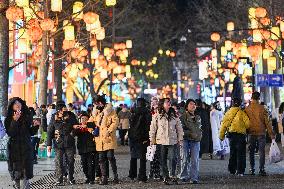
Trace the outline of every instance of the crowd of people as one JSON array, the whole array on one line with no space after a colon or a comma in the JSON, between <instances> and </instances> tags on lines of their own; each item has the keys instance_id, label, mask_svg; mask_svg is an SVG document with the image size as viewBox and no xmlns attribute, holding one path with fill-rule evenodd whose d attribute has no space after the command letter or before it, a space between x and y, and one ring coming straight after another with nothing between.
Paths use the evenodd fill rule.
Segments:
<instances>
[{"instance_id":1,"label":"crowd of people","mask_svg":"<svg viewBox=\"0 0 284 189\"><path fill-rule=\"evenodd\" d=\"M107 103L104 95L93 98L93 104L89 105L87 111L77 111L72 103L67 105L62 101L47 106L34 104L30 109L23 100L19 98L10 99L7 116L4 123L9 138L8 147L8 168L15 188L29 188L29 181L33 176L33 164L37 164L38 148L40 143L46 143L48 154L54 148L57 185L64 185L64 178L68 179L71 185L77 184L74 175L74 166L76 153L80 154L83 171L86 178L86 184L94 184L97 180L100 185L107 185L109 180L109 166L113 170L113 183L119 183L119 178L115 151L118 145L117 130L119 131L119 141L121 146L128 145L130 150L130 164L128 177L132 180L136 179L140 182L146 182L150 179L162 180L165 185L176 184L180 181L195 184L199 182L199 161L205 154L209 154L209 159L216 155L220 160L225 160L225 155L230 154L228 169L231 174L243 176L246 168L246 145L248 136L250 167L250 174L255 175L255 152L259 151L260 160L259 169L259 174L263 176L267 174L265 170L265 155L266 133L270 135L271 139L275 140L271 119L268 111L260 102L260 93L254 91L250 104L243 108L241 99L233 98L232 106L225 114L220 107L220 103L216 102L209 106L199 100L189 99L178 104L172 102L170 98L159 99L153 96L149 104L144 98L138 98L134 106L130 109L125 105L121 105L115 111L111 103ZM147 160L146 156L148 146L155 146L155 152L154 157L150 164L149 174L147 176ZM280 131L282 126L284 103L279 108ZM139 158L140 167L137 171L137 162Z\"/></svg>"}]
</instances>

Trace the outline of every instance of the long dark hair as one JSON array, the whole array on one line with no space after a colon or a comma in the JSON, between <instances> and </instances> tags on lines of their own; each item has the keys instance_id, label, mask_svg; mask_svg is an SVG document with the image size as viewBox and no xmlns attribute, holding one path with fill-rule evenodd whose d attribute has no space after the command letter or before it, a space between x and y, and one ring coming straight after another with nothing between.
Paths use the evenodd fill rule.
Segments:
<instances>
[{"instance_id":1,"label":"long dark hair","mask_svg":"<svg viewBox=\"0 0 284 189\"><path fill-rule=\"evenodd\" d=\"M282 114L284 111L284 103L283 101L280 105L279 110L279 114Z\"/></svg>"},{"instance_id":2,"label":"long dark hair","mask_svg":"<svg viewBox=\"0 0 284 189\"><path fill-rule=\"evenodd\" d=\"M164 103L166 100L170 101L170 98L162 98L164 99L160 99L158 105L158 110L159 114L163 117L163 116L167 117L168 120L174 119L174 118L178 117L178 116L175 110L173 109L175 108L170 107L169 112L168 110L168 114L165 110L164 107Z\"/></svg>"},{"instance_id":3,"label":"long dark hair","mask_svg":"<svg viewBox=\"0 0 284 189\"><path fill-rule=\"evenodd\" d=\"M22 106L21 111L21 116L19 120L21 123L27 126L31 126L32 122L32 117L30 112L28 106L27 106L25 101L18 97L14 97L9 100L9 102L7 110L7 116L4 122L6 127L11 124L11 122L13 118L14 113L13 106L14 105L16 101L20 102Z\"/></svg>"}]
</instances>

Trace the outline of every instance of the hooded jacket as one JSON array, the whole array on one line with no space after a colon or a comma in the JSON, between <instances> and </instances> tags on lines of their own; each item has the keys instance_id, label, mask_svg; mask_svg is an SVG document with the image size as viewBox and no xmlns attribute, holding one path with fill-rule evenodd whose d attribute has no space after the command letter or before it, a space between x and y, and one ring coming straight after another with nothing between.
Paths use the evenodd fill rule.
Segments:
<instances>
[{"instance_id":1,"label":"hooded jacket","mask_svg":"<svg viewBox=\"0 0 284 189\"><path fill-rule=\"evenodd\" d=\"M100 111L95 108L93 115L90 119L89 121L93 121L98 128L99 126L99 136L95 138L96 146L96 150L100 152L101 151L105 151L118 148L117 147L116 130L118 126L118 118L116 113L111 104L107 104L103 111L100 112Z\"/></svg>"}]
</instances>

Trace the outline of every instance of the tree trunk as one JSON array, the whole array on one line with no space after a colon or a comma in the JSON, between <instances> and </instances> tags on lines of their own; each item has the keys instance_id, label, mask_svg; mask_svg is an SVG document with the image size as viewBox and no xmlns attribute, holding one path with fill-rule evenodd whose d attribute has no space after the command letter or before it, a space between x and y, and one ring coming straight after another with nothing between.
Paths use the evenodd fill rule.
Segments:
<instances>
[{"instance_id":1,"label":"tree trunk","mask_svg":"<svg viewBox=\"0 0 284 189\"><path fill-rule=\"evenodd\" d=\"M9 23L4 13L3 9L8 7L10 1L6 0L2 0L0 3L0 13L1 11L0 18L0 81L1 85L0 90L0 116L6 116L7 111L6 113L8 102L8 88L9 60Z\"/></svg>"},{"instance_id":2,"label":"tree trunk","mask_svg":"<svg viewBox=\"0 0 284 189\"><path fill-rule=\"evenodd\" d=\"M48 80L47 82L49 63L48 59L49 41L48 36L48 32L44 31L46 32L43 32L42 41L42 53L40 65L40 71L39 69L40 75L40 84L39 101L39 105L46 105L47 103L47 96ZM44 15L46 19L48 16L48 1L46 0L44 6Z\"/></svg>"},{"instance_id":3,"label":"tree trunk","mask_svg":"<svg viewBox=\"0 0 284 189\"><path fill-rule=\"evenodd\" d=\"M62 89L62 70L63 68L62 63L62 59L55 61L55 79L56 91L57 101L61 101L62 99L63 90ZM62 54L62 37L60 34L55 40L55 58L59 58Z\"/></svg>"}]
</instances>

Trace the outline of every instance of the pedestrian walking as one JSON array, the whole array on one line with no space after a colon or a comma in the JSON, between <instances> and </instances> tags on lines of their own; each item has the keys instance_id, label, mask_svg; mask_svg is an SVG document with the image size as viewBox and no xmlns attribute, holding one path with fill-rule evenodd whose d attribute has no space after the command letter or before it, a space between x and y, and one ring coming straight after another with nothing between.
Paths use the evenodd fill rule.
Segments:
<instances>
[{"instance_id":1,"label":"pedestrian walking","mask_svg":"<svg viewBox=\"0 0 284 189\"><path fill-rule=\"evenodd\" d=\"M129 127L129 120L131 116L131 114L129 110L128 110L126 105L123 105L123 106L122 110L118 113L119 123L119 133L121 145L124 146L127 141L125 141L125 137L128 131Z\"/></svg>"},{"instance_id":2,"label":"pedestrian walking","mask_svg":"<svg viewBox=\"0 0 284 189\"><path fill-rule=\"evenodd\" d=\"M200 142L202 138L201 119L199 115L196 115L195 111L196 109L196 102L192 99L188 99L185 106L186 110L181 117L181 122L184 134L183 139L183 150L181 158L181 170L180 179L181 179L185 182L189 181L193 184L197 184L199 180L199 158L200 146Z\"/></svg>"},{"instance_id":3,"label":"pedestrian walking","mask_svg":"<svg viewBox=\"0 0 284 189\"><path fill-rule=\"evenodd\" d=\"M141 98L138 98L137 101L136 108L135 108L130 120L130 127L128 137L129 135L129 142L131 158L130 163L129 177L132 181L133 180L137 177L137 159L140 159L140 167L138 176L138 181L145 182L147 181L146 170L146 158L147 148L149 141L149 133L151 121L152 116L150 110L146 107L146 103L145 99Z\"/></svg>"},{"instance_id":4,"label":"pedestrian walking","mask_svg":"<svg viewBox=\"0 0 284 189\"><path fill-rule=\"evenodd\" d=\"M172 181L177 184L176 171L176 158L175 154L176 154L177 145L182 145L183 137L183 130L180 123L180 120L176 114L175 110L171 107L171 103L169 98L164 98L159 101L158 113L154 115L151 122L150 131L150 144L152 145L157 144L161 145L161 165L164 181L163 181L166 185L170 184L169 172L168 167L168 160L171 167L170 171L173 177Z\"/></svg>"},{"instance_id":5,"label":"pedestrian walking","mask_svg":"<svg viewBox=\"0 0 284 189\"><path fill-rule=\"evenodd\" d=\"M47 134L47 149L50 153L52 146L52 139L54 142L54 146L56 157L55 156L56 162L56 173L57 179L56 185L63 185L63 177L66 171L66 167L68 167L68 171L69 183L73 185L76 183L74 177L74 165L75 161L74 157L75 153L75 146L74 129L74 125L79 125L75 117L66 110L66 106L60 102L57 106L57 113L56 113L53 121L51 121ZM64 155L65 155L67 163L68 164L64 165Z\"/></svg>"},{"instance_id":6,"label":"pedestrian walking","mask_svg":"<svg viewBox=\"0 0 284 189\"><path fill-rule=\"evenodd\" d=\"M241 99L237 98L233 98L233 107L231 107L225 115L221 126L220 133L220 140L224 140L225 138L225 133L229 139L230 143L230 157L229 162L228 169L231 174L236 174L240 176L243 176L245 171L246 165L246 130L249 129L250 124L249 119L246 113L241 108Z\"/></svg>"},{"instance_id":7,"label":"pedestrian walking","mask_svg":"<svg viewBox=\"0 0 284 189\"><path fill-rule=\"evenodd\" d=\"M33 151L33 164L38 164L37 159L39 145L41 137L41 130L43 130L39 127L41 127L41 118L36 116L37 115L33 116L33 120L34 130L34 135L31 136L31 139Z\"/></svg>"},{"instance_id":8,"label":"pedestrian walking","mask_svg":"<svg viewBox=\"0 0 284 189\"><path fill-rule=\"evenodd\" d=\"M32 124L32 117L27 106L25 101L18 97L10 99L7 110L7 116L4 122L5 127L7 134L9 137L8 145L7 145L8 169L12 180L14 183L13 187L19 189L22 185L22 188L29 189L30 187L29 181L33 176L33 151L31 141L31 135L34 135L36 131L35 127Z\"/></svg>"},{"instance_id":9,"label":"pedestrian walking","mask_svg":"<svg viewBox=\"0 0 284 189\"><path fill-rule=\"evenodd\" d=\"M94 121L95 125L99 131L98 133L94 132L95 130L92 132L95 136L96 148L99 154L99 161L101 172L102 177L101 178L100 185L108 185L107 170L107 162L109 162L112 168L114 179L114 183L119 183L117 170L116 159L114 155L114 151L117 147L116 132L118 125L118 118L116 113L111 104L106 104L105 96L97 96L94 100L96 106L95 111L93 117L88 121Z\"/></svg>"},{"instance_id":10,"label":"pedestrian walking","mask_svg":"<svg viewBox=\"0 0 284 189\"><path fill-rule=\"evenodd\" d=\"M219 139L219 135L221 126L221 123L223 119L223 114L219 101L215 101L217 102L213 103L211 112L210 113L210 120L212 133L213 149L213 154L219 156L221 160L225 160L224 159L225 154L229 153L229 142L227 138L223 138L225 139L222 141Z\"/></svg>"},{"instance_id":11,"label":"pedestrian walking","mask_svg":"<svg viewBox=\"0 0 284 189\"><path fill-rule=\"evenodd\" d=\"M255 152L256 144L258 141L259 157L260 155L259 164L259 174L262 176L266 176L267 174L265 170L265 154L266 136L266 132L267 130L269 134L274 143L275 141L275 136L273 132L272 127L271 119L269 118L269 114L265 108L264 106L259 103L260 97L260 93L255 91L252 95L252 100L250 104L245 110L250 120L250 126L248 131L249 137L249 147L250 167L250 171L253 176L255 173Z\"/></svg>"}]
</instances>

